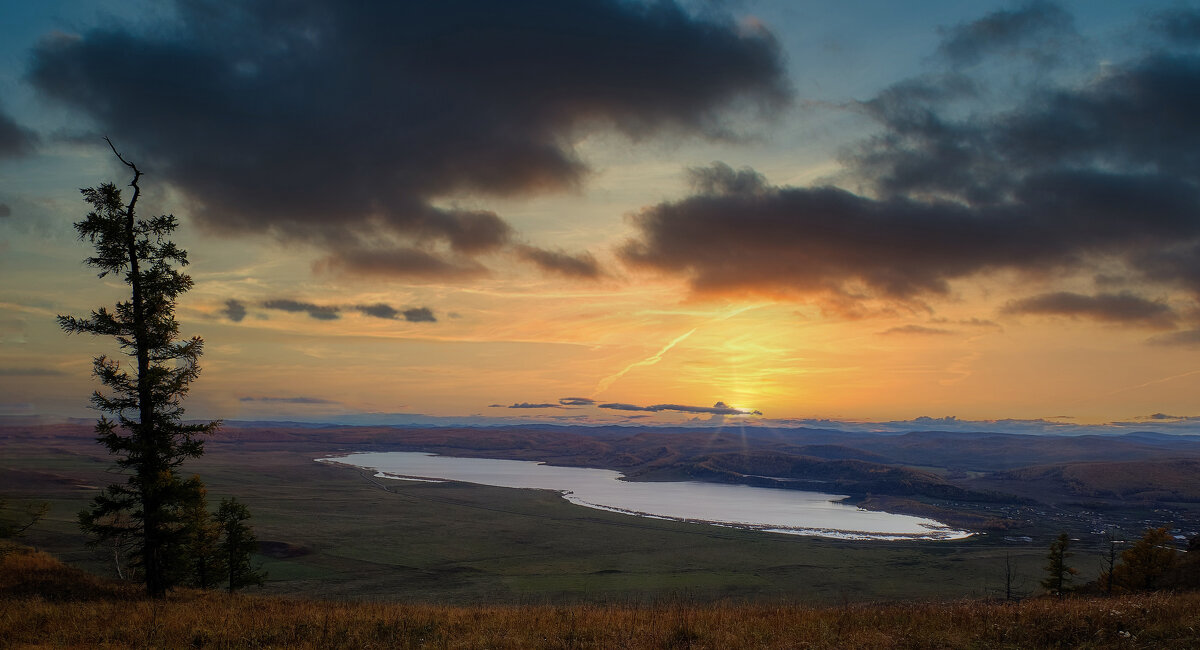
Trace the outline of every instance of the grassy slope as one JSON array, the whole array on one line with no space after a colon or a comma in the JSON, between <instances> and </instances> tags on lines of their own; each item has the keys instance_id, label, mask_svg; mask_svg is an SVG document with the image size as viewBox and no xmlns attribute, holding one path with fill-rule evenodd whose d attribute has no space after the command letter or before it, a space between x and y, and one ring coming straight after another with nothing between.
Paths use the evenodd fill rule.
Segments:
<instances>
[{"instance_id":1,"label":"grassy slope","mask_svg":"<svg viewBox=\"0 0 1200 650\"><path fill-rule=\"evenodd\" d=\"M1200 643L1200 594L1164 594L1106 599L1031 600L1020 603L963 602L819 607L722 603L702 605L675 603L650 606L611 605L451 606L412 604L313 601L181 590L162 602L143 600L131 589L64 567L45 554L0 551L0 647L53 647L470 648L912 648L1037 648L1048 647L1111 648L1194 648Z\"/></svg>"}]
</instances>

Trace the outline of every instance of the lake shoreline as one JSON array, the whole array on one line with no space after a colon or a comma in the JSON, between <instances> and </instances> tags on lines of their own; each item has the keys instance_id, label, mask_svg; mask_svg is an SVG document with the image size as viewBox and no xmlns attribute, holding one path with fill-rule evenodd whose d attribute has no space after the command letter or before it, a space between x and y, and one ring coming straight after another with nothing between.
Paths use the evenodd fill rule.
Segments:
<instances>
[{"instance_id":1,"label":"lake shoreline","mask_svg":"<svg viewBox=\"0 0 1200 650\"><path fill-rule=\"evenodd\" d=\"M862 541L932 541L965 539L975 534L923 516L878 509L867 509L848 502L856 497L802 490L692 480L688 481L637 480L611 469L558 466L536 461L447 456L413 451L405 452L352 452L316 459L316 461L375 471L375 478L432 482L451 481L530 489L554 490L575 505L633 516L776 533ZM534 485L527 476L530 472L544 474L543 481L579 481L590 494L583 496L566 484ZM885 530L867 530L865 525L820 525L853 518ZM509 475L491 477L461 474L467 466L480 471L498 471ZM708 516L694 514L705 507L717 514ZM653 492L631 486L659 485ZM353 456L367 457L358 463L348 461ZM695 505L698 497L706 498L704 507ZM615 488L605 481L632 487ZM441 470L430 471L432 466L441 463ZM810 523L796 517L816 518ZM453 476L434 476L458 472Z\"/></svg>"}]
</instances>

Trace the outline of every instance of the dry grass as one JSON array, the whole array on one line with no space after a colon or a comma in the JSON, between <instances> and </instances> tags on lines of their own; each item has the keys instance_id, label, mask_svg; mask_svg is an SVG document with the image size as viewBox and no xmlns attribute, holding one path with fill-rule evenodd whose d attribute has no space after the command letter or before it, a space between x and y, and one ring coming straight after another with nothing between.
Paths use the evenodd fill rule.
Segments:
<instances>
[{"instance_id":1,"label":"dry grass","mask_svg":"<svg viewBox=\"0 0 1200 650\"><path fill-rule=\"evenodd\" d=\"M1033 648L1046 647L1191 648L1200 646L1200 594L1165 594L1107 599L1031 600L1021 603L970 602L825 608L726 604L637 606L603 605L563 606L488 606L468 607L368 602L325 602L180 590L162 603L138 598L130 588L65 567L48 555L20 550L6 553L0 564L0 647L395 648Z\"/></svg>"}]
</instances>

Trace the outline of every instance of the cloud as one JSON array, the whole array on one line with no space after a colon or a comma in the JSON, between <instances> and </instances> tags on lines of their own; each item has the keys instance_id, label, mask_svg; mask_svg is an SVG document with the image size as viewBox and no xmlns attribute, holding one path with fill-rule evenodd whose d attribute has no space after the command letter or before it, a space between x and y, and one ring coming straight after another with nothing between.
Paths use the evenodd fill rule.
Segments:
<instances>
[{"instance_id":1,"label":"cloud","mask_svg":"<svg viewBox=\"0 0 1200 650\"><path fill-rule=\"evenodd\" d=\"M954 334L951 330L930 327L913 324L908 325L893 327L880 333L883 335L893 335L897 334L908 335L932 335L936 336Z\"/></svg>"},{"instance_id":2,"label":"cloud","mask_svg":"<svg viewBox=\"0 0 1200 650\"><path fill-rule=\"evenodd\" d=\"M1055 292L1030 297L1012 302L1005 306L1003 312L1011 314L1030 314L1059 315L1087 318L1103 322L1144 325L1149 327L1168 328L1174 327L1178 315L1165 303L1145 299L1129 293L1086 295L1068 292Z\"/></svg>"},{"instance_id":3,"label":"cloud","mask_svg":"<svg viewBox=\"0 0 1200 650\"><path fill-rule=\"evenodd\" d=\"M218 312L233 322L241 322L245 317L247 313L245 304L235 299L230 299L225 302L225 308Z\"/></svg>"},{"instance_id":4,"label":"cloud","mask_svg":"<svg viewBox=\"0 0 1200 650\"><path fill-rule=\"evenodd\" d=\"M391 306L384 303L379 303L372 305L359 305L354 308L366 315L383 319L395 319L400 312Z\"/></svg>"},{"instance_id":5,"label":"cloud","mask_svg":"<svg viewBox=\"0 0 1200 650\"><path fill-rule=\"evenodd\" d=\"M432 311L428 307L411 308L401 311L385 303L378 303L370 305L358 305L353 308L364 314L372 317L391 320L398 319L401 315L407 322L436 322L437 320Z\"/></svg>"},{"instance_id":6,"label":"cloud","mask_svg":"<svg viewBox=\"0 0 1200 650\"><path fill-rule=\"evenodd\" d=\"M18 367L14 368L0 368L0 376L11 377L35 377L58 376L64 376L68 374L58 369L38 367Z\"/></svg>"},{"instance_id":7,"label":"cloud","mask_svg":"<svg viewBox=\"0 0 1200 650\"><path fill-rule=\"evenodd\" d=\"M1191 45L1200 44L1200 11L1178 8L1163 12L1156 16L1155 25L1170 41L1185 45Z\"/></svg>"},{"instance_id":8,"label":"cloud","mask_svg":"<svg viewBox=\"0 0 1200 650\"><path fill-rule=\"evenodd\" d=\"M311 405L333 405L340 404L340 402L319 398L299 396L301 397L276 397L262 396L258 397L248 396L239 397L239 402L277 403Z\"/></svg>"},{"instance_id":9,"label":"cloud","mask_svg":"<svg viewBox=\"0 0 1200 650\"><path fill-rule=\"evenodd\" d=\"M974 21L963 23L943 31L943 40L938 49L938 54L955 65L962 66L976 64L988 54L1012 54L1022 51L1021 45L1033 44L1023 52L1042 54L1052 50L1047 42L1060 39L1066 34L1074 33L1072 16L1056 5L1048 2L1035 1L1013 10L1000 10Z\"/></svg>"},{"instance_id":10,"label":"cloud","mask_svg":"<svg viewBox=\"0 0 1200 650\"><path fill-rule=\"evenodd\" d=\"M519 257L536 265L545 271L573 278L588 279L595 279L602 276L599 264L591 254L587 252L575 255L568 254L562 251L552 251L526 245L517 245L515 249Z\"/></svg>"},{"instance_id":11,"label":"cloud","mask_svg":"<svg viewBox=\"0 0 1200 650\"><path fill-rule=\"evenodd\" d=\"M37 138L33 133L17 124L12 118L0 110L0 159L24 156L32 151L37 142Z\"/></svg>"},{"instance_id":12,"label":"cloud","mask_svg":"<svg viewBox=\"0 0 1200 650\"><path fill-rule=\"evenodd\" d=\"M1149 343L1155 345L1189 347L1200 347L1200 328L1196 329L1185 330L1157 335L1149 339Z\"/></svg>"},{"instance_id":13,"label":"cloud","mask_svg":"<svg viewBox=\"0 0 1200 650\"><path fill-rule=\"evenodd\" d=\"M437 320L432 311L428 308L424 307L407 309L402 312L406 321L413 322L436 322Z\"/></svg>"},{"instance_id":14,"label":"cloud","mask_svg":"<svg viewBox=\"0 0 1200 650\"><path fill-rule=\"evenodd\" d=\"M0 218L5 218L11 216L11 210L10 206L4 203L0 203Z\"/></svg>"},{"instance_id":15,"label":"cloud","mask_svg":"<svg viewBox=\"0 0 1200 650\"><path fill-rule=\"evenodd\" d=\"M1155 413L1148 416L1142 416L1134 419L1137 420L1166 421L1177 422L1200 421L1200 416L1184 416L1164 414L1165 413Z\"/></svg>"},{"instance_id":16,"label":"cloud","mask_svg":"<svg viewBox=\"0 0 1200 650\"><path fill-rule=\"evenodd\" d=\"M687 278L694 296L759 295L856 307L873 300L914 306L951 295L951 283L1003 270L1047 278L1116 268L1120 280L1166 291L1183 288L1200 299L1200 125L1200 55L1159 50L1105 66L1102 75L1062 80L1062 75L1036 75L1000 96L992 92L987 74L971 78L955 72L902 81L856 107L879 125L879 132L845 151L845 181L861 188L776 186L751 168L737 170L722 162L689 172L695 189L690 196L645 207L631 218L637 234L622 245L618 256L628 265ZM1024 28L1069 37L1069 23L1054 6L1036 2L1012 14L991 14L991 23L951 29L942 47L958 60L997 55L1000 44L1020 42ZM983 29L991 39L968 51L962 37ZM1141 326L1145 319L1117 321Z\"/></svg>"},{"instance_id":17,"label":"cloud","mask_svg":"<svg viewBox=\"0 0 1200 650\"><path fill-rule=\"evenodd\" d=\"M589 398L579 397L567 397L559 399L559 404L566 406L586 406L595 404L597 400Z\"/></svg>"},{"instance_id":18,"label":"cloud","mask_svg":"<svg viewBox=\"0 0 1200 650\"><path fill-rule=\"evenodd\" d=\"M489 405L493 408L526 409L562 408L558 403L534 403L522 402L504 406L506 405L495 404Z\"/></svg>"},{"instance_id":19,"label":"cloud","mask_svg":"<svg viewBox=\"0 0 1200 650\"><path fill-rule=\"evenodd\" d=\"M295 313L302 312L307 313L311 318L319 320L334 320L340 318L340 308L336 306L322 306L311 303L285 299L274 299L265 301L261 304L264 308Z\"/></svg>"},{"instance_id":20,"label":"cloud","mask_svg":"<svg viewBox=\"0 0 1200 650\"><path fill-rule=\"evenodd\" d=\"M430 252L406 246L380 247L370 248L337 244L337 252L315 261L312 268L316 272L346 272L361 275L392 276L402 276L415 279L469 279L488 275L488 268L467 256L441 252Z\"/></svg>"},{"instance_id":21,"label":"cloud","mask_svg":"<svg viewBox=\"0 0 1200 650\"><path fill-rule=\"evenodd\" d=\"M671 411L689 413L702 413L718 415L763 415L759 410L740 409L727 406L724 402L718 402L711 407L692 406L673 404L660 404L648 406L641 406L624 403L609 403L599 404L597 408L625 411L641 411L654 412Z\"/></svg>"},{"instance_id":22,"label":"cloud","mask_svg":"<svg viewBox=\"0 0 1200 650\"><path fill-rule=\"evenodd\" d=\"M625 411L655 411L655 407L646 407L623 403L604 403L598 405L598 408Z\"/></svg>"},{"instance_id":23,"label":"cloud","mask_svg":"<svg viewBox=\"0 0 1200 650\"><path fill-rule=\"evenodd\" d=\"M262 234L312 243L328 253L317 265L322 270L410 277L463 278L487 273L477 256L508 246L514 229L493 211L439 207L457 196L526 196L573 189L584 183L590 169L573 145L594 130L618 131L633 137L695 135L720 139L730 133L727 117L747 107L768 115L790 100L780 46L762 27L748 28L712 10L693 16L672 0L648 3L613 0L549 3L536 0L348 3L331 0L300 0L285 7L266 1L178 0L172 25L115 26L74 36L45 39L32 54L28 78L41 95L81 112L149 172L171 182L194 202L194 216L210 229L230 235Z\"/></svg>"}]
</instances>

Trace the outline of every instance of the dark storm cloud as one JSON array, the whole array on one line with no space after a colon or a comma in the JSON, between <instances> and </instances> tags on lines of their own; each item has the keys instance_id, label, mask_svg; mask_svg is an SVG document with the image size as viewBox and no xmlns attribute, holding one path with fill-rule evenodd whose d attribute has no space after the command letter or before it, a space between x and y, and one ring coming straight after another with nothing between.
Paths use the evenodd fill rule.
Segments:
<instances>
[{"instance_id":1,"label":"dark storm cloud","mask_svg":"<svg viewBox=\"0 0 1200 650\"><path fill-rule=\"evenodd\" d=\"M235 299L228 299L225 304L225 308L219 312L233 322L239 322L243 320L247 313L246 306L241 302Z\"/></svg>"},{"instance_id":2,"label":"dark storm cloud","mask_svg":"<svg viewBox=\"0 0 1200 650\"><path fill-rule=\"evenodd\" d=\"M596 400L590 398L576 397L559 398L559 404L566 406L585 406L595 404Z\"/></svg>"},{"instance_id":3,"label":"dark storm cloud","mask_svg":"<svg viewBox=\"0 0 1200 650\"><path fill-rule=\"evenodd\" d=\"M0 159L7 158L13 158L25 155L32 151L37 141L36 136L31 132L21 127L0 109Z\"/></svg>"},{"instance_id":4,"label":"dark storm cloud","mask_svg":"<svg viewBox=\"0 0 1200 650\"><path fill-rule=\"evenodd\" d=\"M1177 320L1177 314L1165 303L1149 300L1129 293L1086 295L1068 292L1055 292L1030 297L1012 302L1005 306L1003 312L1011 314L1029 314L1058 315L1087 318L1104 322L1145 325L1151 327L1172 328Z\"/></svg>"},{"instance_id":5,"label":"dark storm cloud","mask_svg":"<svg viewBox=\"0 0 1200 650\"><path fill-rule=\"evenodd\" d=\"M587 279L599 278L602 274L599 265L593 256L587 252L574 255L561 251L552 251L526 245L518 245L514 248L519 257L536 265L545 271L569 277Z\"/></svg>"},{"instance_id":6,"label":"dark storm cloud","mask_svg":"<svg viewBox=\"0 0 1200 650\"><path fill-rule=\"evenodd\" d=\"M1048 51L1043 39L1056 38L1071 33L1073 21L1071 15L1052 3L1035 1L1026 4L1018 9L997 11L978 20L961 24L943 31L944 39L937 52L952 63L958 65L970 65L978 62L987 54L1012 52L1031 42L1041 46L1035 49L1040 53Z\"/></svg>"},{"instance_id":7,"label":"dark storm cloud","mask_svg":"<svg viewBox=\"0 0 1200 650\"><path fill-rule=\"evenodd\" d=\"M833 306L876 298L909 303L948 293L952 281L1003 269L1043 275L1100 270L1097 260L1119 264L1122 281L1187 289L1200 298L1200 119L1200 57L1160 49L1130 61L1113 63L1085 83L1051 86L1049 74L999 103L982 85L988 80L952 72L899 83L858 107L881 126L879 133L846 152L849 178L865 186L859 193L831 186L803 187L773 186L752 169L735 170L723 163L690 172L696 191L689 197L644 208L632 221L640 233L618 251L623 260L631 265L688 277L695 294L751 293L825 299ZM991 42L1009 42L1035 26L1042 39L1071 34L1070 24L1053 5L1038 3L950 31L943 47L961 57L993 54L992 46L959 51L962 36L990 24Z\"/></svg>"},{"instance_id":8,"label":"dark storm cloud","mask_svg":"<svg viewBox=\"0 0 1200 650\"><path fill-rule=\"evenodd\" d=\"M294 313L307 313L311 318L319 320L334 320L340 318L340 309L336 306L322 306L311 303L285 299L275 299L262 302L262 307L267 309L278 310Z\"/></svg>"},{"instance_id":9,"label":"dark storm cloud","mask_svg":"<svg viewBox=\"0 0 1200 650\"><path fill-rule=\"evenodd\" d=\"M1200 196L1195 187L1183 180L1160 175L1128 176L1090 170L1036 175L1024 180L1011 203L978 206L902 197L877 200L835 188L760 187L735 193L701 194L647 208L634 218L642 238L627 243L620 252L627 263L686 274L699 293L750 291L854 293L854 284L862 284L884 297L902 299L947 292L949 281L998 268L1045 270L1078 264L1083 254L1134 252L1165 242L1200 237L1200 220L1193 218ZM728 167L718 163L711 169L734 175Z\"/></svg>"},{"instance_id":10,"label":"dark storm cloud","mask_svg":"<svg viewBox=\"0 0 1200 650\"><path fill-rule=\"evenodd\" d=\"M724 402L718 402L711 407L706 407L671 404L662 404L647 406L641 406L623 403L609 403L599 404L597 408L625 411L643 411L652 412L673 411L677 412L722 415L763 415L759 410L746 410L729 407Z\"/></svg>"},{"instance_id":11,"label":"dark storm cloud","mask_svg":"<svg viewBox=\"0 0 1200 650\"><path fill-rule=\"evenodd\" d=\"M239 398L240 402L278 403L291 404L318 405L333 405L340 404L340 402L319 398L299 396L301 397L274 397L266 396L260 397L244 396Z\"/></svg>"},{"instance_id":12,"label":"dark storm cloud","mask_svg":"<svg viewBox=\"0 0 1200 650\"><path fill-rule=\"evenodd\" d=\"M771 35L758 28L735 25L731 19L689 15L674 2L515 0L453 0L429 3L304 0L283 5L266 1L178 0L175 23L134 29L122 26L47 39L34 51L29 78L42 94L85 113L146 169L166 178L192 198L205 225L228 234L264 233L313 242L330 252L321 268L359 273L465 278L486 271L472 257L507 245L513 229L496 213L434 207L434 200L465 194L497 196L527 195L578 187L589 169L571 144L582 131L611 128L637 138L663 133L726 136L725 113L747 105L769 113L788 101L781 51Z\"/></svg>"}]
</instances>

